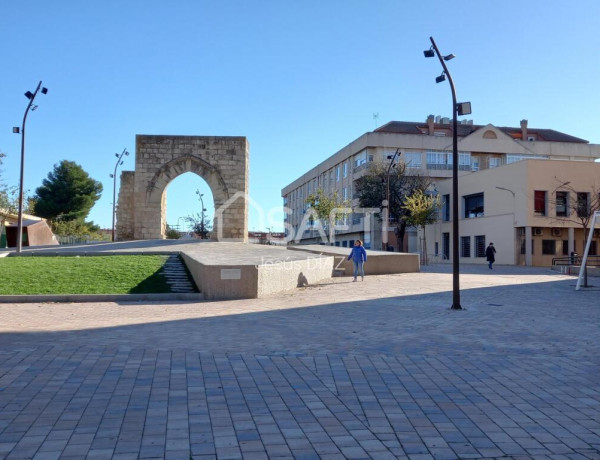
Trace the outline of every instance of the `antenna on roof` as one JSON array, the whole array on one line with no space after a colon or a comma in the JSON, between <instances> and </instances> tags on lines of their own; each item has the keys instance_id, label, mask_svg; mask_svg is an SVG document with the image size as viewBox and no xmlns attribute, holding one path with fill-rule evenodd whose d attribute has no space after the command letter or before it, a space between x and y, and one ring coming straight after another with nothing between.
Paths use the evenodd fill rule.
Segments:
<instances>
[{"instance_id":1,"label":"antenna on roof","mask_svg":"<svg viewBox=\"0 0 600 460\"><path fill-rule=\"evenodd\" d=\"M378 114L378 112L374 112L373 114L373 118L375 122L375 129L377 129L378 125L379 112Z\"/></svg>"}]
</instances>

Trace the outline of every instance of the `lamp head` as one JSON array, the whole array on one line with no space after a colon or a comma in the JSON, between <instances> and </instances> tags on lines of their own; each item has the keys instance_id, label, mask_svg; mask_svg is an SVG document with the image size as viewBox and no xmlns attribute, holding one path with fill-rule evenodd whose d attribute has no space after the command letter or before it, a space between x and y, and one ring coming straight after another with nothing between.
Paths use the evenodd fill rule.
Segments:
<instances>
[{"instance_id":1,"label":"lamp head","mask_svg":"<svg viewBox=\"0 0 600 460\"><path fill-rule=\"evenodd\" d=\"M29 91L28 90L25 94L26 97L31 100L33 97L33 93L32 93Z\"/></svg>"},{"instance_id":2,"label":"lamp head","mask_svg":"<svg viewBox=\"0 0 600 460\"><path fill-rule=\"evenodd\" d=\"M110 173L112 174L109 174L110 178L114 178L115 177L114 174Z\"/></svg>"},{"instance_id":3,"label":"lamp head","mask_svg":"<svg viewBox=\"0 0 600 460\"><path fill-rule=\"evenodd\" d=\"M12 130L12 132L17 134L20 133L20 128L18 127L13 127Z\"/></svg>"},{"instance_id":4,"label":"lamp head","mask_svg":"<svg viewBox=\"0 0 600 460\"><path fill-rule=\"evenodd\" d=\"M451 59L455 58L455 56L454 54L450 54L443 57L445 58L442 58L446 61L453 60Z\"/></svg>"},{"instance_id":5,"label":"lamp head","mask_svg":"<svg viewBox=\"0 0 600 460\"><path fill-rule=\"evenodd\" d=\"M41 89L41 93L45 95L46 93L47 95L48 89L46 87L42 87Z\"/></svg>"},{"instance_id":6,"label":"lamp head","mask_svg":"<svg viewBox=\"0 0 600 460\"><path fill-rule=\"evenodd\" d=\"M438 83L442 82L446 80L446 77L444 73L443 72L440 76L436 77L436 83Z\"/></svg>"},{"instance_id":7,"label":"lamp head","mask_svg":"<svg viewBox=\"0 0 600 460\"><path fill-rule=\"evenodd\" d=\"M434 50L430 48L430 49L423 51L425 59L426 58L430 58L435 56L435 54Z\"/></svg>"}]
</instances>

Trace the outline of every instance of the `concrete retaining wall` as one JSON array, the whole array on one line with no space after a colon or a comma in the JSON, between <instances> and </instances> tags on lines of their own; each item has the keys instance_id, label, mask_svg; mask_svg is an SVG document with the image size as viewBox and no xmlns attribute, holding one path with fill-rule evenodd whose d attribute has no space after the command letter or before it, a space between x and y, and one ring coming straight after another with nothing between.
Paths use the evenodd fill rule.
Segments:
<instances>
[{"instance_id":1,"label":"concrete retaining wall","mask_svg":"<svg viewBox=\"0 0 600 460\"><path fill-rule=\"evenodd\" d=\"M206 300L216 300L250 298L258 298L272 293L290 290L330 278L332 273L334 261L333 257L312 257L301 260L279 261L273 263L238 265L213 265L205 264L193 255L182 253L181 256L196 284Z\"/></svg>"},{"instance_id":2,"label":"concrete retaining wall","mask_svg":"<svg viewBox=\"0 0 600 460\"><path fill-rule=\"evenodd\" d=\"M364 266L365 271L365 275L372 275L419 272L420 266L419 255L410 253L398 253L379 251L367 250L367 261ZM334 265L337 270L342 270L345 276L352 276L353 272L353 262L346 259L350 253L351 248L344 248L320 245L298 245L287 247L289 250L302 251L330 256L334 257Z\"/></svg>"}]
</instances>

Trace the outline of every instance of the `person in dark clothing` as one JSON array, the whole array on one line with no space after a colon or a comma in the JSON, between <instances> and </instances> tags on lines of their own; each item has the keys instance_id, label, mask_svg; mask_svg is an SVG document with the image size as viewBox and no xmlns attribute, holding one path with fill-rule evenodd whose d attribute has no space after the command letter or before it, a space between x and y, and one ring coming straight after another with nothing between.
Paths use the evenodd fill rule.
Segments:
<instances>
[{"instance_id":1,"label":"person in dark clothing","mask_svg":"<svg viewBox=\"0 0 600 460\"><path fill-rule=\"evenodd\" d=\"M352 259L354 268L353 275L353 282L356 282L358 274L362 275L361 276L361 280L364 281L364 263L366 262L367 258L366 250L364 248L361 240L356 240L351 252L349 256L348 255L348 260Z\"/></svg>"},{"instance_id":2,"label":"person in dark clothing","mask_svg":"<svg viewBox=\"0 0 600 460\"><path fill-rule=\"evenodd\" d=\"M490 242L488 247L486 249L486 260L488 261L489 269L492 269L492 265L495 261L495 255L496 251L494 245Z\"/></svg>"}]
</instances>

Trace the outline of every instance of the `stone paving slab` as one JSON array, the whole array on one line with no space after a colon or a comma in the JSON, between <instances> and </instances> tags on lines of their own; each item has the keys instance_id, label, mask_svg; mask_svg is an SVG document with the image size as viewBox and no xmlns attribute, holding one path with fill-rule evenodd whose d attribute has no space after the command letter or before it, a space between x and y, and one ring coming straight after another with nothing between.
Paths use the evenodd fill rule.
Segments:
<instances>
[{"instance_id":1,"label":"stone paving slab","mask_svg":"<svg viewBox=\"0 0 600 460\"><path fill-rule=\"evenodd\" d=\"M342 279L264 298L221 302L145 302L0 305L0 458L408 458L600 458L600 287L574 292L575 279L549 270L497 266L492 273L484 266L461 266L461 299L465 311L450 311L452 279L449 266L427 266L422 273L367 277L363 284Z\"/></svg>"}]
</instances>

